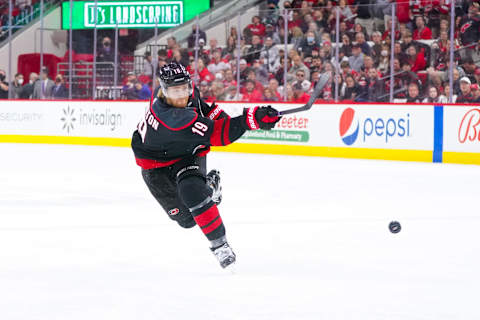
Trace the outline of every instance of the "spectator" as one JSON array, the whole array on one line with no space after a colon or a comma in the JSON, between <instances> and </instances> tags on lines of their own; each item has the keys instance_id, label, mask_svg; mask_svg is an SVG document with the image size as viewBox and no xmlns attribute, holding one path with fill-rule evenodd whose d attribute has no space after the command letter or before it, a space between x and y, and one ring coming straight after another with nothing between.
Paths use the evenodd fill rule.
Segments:
<instances>
[{"instance_id":1,"label":"spectator","mask_svg":"<svg viewBox=\"0 0 480 320\"><path fill-rule=\"evenodd\" d=\"M197 69L199 79L200 81L204 81L211 82L214 78L214 77L205 66L204 60L201 58L199 58L197 62L198 70ZM194 76L195 72L193 69L193 74Z\"/></svg>"},{"instance_id":2,"label":"spectator","mask_svg":"<svg viewBox=\"0 0 480 320\"><path fill-rule=\"evenodd\" d=\"M305 36L305 37L302 41L298 49L301 53L302 57L310 56L312 55L312 51L319 46L319 45L316 39L315 34L313 31L308 31Z\"/></svg>"},{"instance_id":3,"label":"spectator","mask_svg":"<svg viewBox=\"0 0 480 320\"><path fill-rule=\"evenodd\" d=\"M231 69L227 69L226 71L225 69L225 73L223 81L224 87L228 88L228 87L232 86L236 86L237 84L236 78L235 80L233 76L233 72Z\"/></svg>"},{"instance_id":4,"label":"spectator","mask_svg":"<svg viewBox=\"0 0 480 320\"><path fill-rule=\"evenodd\" d=\"M415 72L423 70L425 70L426 64L426 60L423 53L423 50L421 50L417 54L417 48L412 44L407 48L408 61L411 66L411 71Z\"/></svg>"},{"instance_id":5,"label":"spectator","mask_svg":"<svg viewBox=\"0 0 480 320\"><path fill-rule=\"evenodd\" d=\"M207 68L208 70L211 74L215 74L218 72L225 71L228 69L230 69L230 65L221 59L221 52L217 50L215 52L214 50L212 61L211 59L210 63Z\"/></svg>"},{"instance_id":6,"label":"spectator","mask_svg":"<svg viewBox=\"0 0 480 320\"><path fill-rule=\"evenodd\" d=\"M300 27L293 27L293 28L289 29L289 33L291 36L289 43L292 44L294 49L297 50L300 46L302 44L303 38L303 33Z\"/></svg>"},{"instance_id":7,"label":"spectator","mask_svg":"<svg viewBox=\"0 0 480 320\"><path fill-rule=\"evenodd\" d=\"M413 33L413 40L428 40L432 39L432 32L425 24L425 20L423 16L417 16L415 19L416 26L417 28Z\"/></svg>"},{"instance_id":8,"label":"spectator","mask_svg":"<svg viewBox=\"0 0 480 320\"><path fill-rule=\"evenodd\" d=\"M269 78L269 73L266 68L266 66L263 60L264 59L262 59L255 61L252 65L251 70L254 70L256 79L257 80L263 85L267 85ZM262 89L261 93L262 91L263 93L263 87Z\"/></svg>"},{"instance_id":9,"label":"spectator","mask_svg":"<svg viewBox=\"0 0 480 320\"><path fill-rule=\"evenodd\" d=\"M323 64L322 59L318 56L314 56L316 57L312 57L312 62L310 66L310 71L315 72L313 71L318 71L320 72L323 68Z\"/></svg>"},{"instance_id":10,"label":"spectator","mask_svg":"<svg viewBox=\"0 0 480 320\"><path fill-rule=\"evenodd\" d=\"M408 55L404 52L400 43L396 42L394 46L394 57L399 60L400 64L403 64L408 62Z\"/></svg>"},{"instance_id":11,"label":"spectator","mask_svg":"<svg viewBox=\"0 0 480 320\"><path fill-rule=\"evenodd\" d=\"M463 61L463 66L462 64L463 69L470 80L476 81L474 75L477 70L480 70L480 67L479 67L476 65L471 57L466 57Z\"/></svg>"},{"instance_id":12,"label":"spectator","mask_svg":"<svg viewBox=\"0 0 480 320\"><path fill-rule=\"evenodd\" d=\"M341 90L340 95L340 99L343 100L355 100L358 88L357 84L353 76L348 74L345 78L344 84Z\"/></svg>"},{"instance_id":13,"label":"spectator","mask_svg":"<svg viewBox=\"0 0 480 320\"><path fill-rule=\"evenodd\" d=\"M213 81L211 87L211 91L213 96L216 101L225 101L227 94L226 95L224 84L220 81Z\"/></svg>"},{"instance_id":14,"label":"spectator","mask_svg":"<svg viewBox=\"0 0 480 320\"><path fill-rule=\"evenodd\" d=\"M279 51L277 47L273 45L273 40L270 36L265 39L265 44L263 49L260 55L260 57L264 62L269 72L273 73L278 69L280 60L279 53Z\"/></svg>"},{"instance_id":15,"label":"spectator","mask_svg":"<svg viewBox=\"0 0 480 320\"><path fill-rule=\"evenodd\" d=\"M251 64L254 60L258 60L260 57L261 52L263 48L263 46L261 43L260 37L256 35L255 35L253 36L252 37L252 44L250 48L247 51L245 58L246 61Z\"/></svg>"},{"instance_id":16,"label":"spectator","mask_svg":"<svg viewBox=\"0 0 480 320\"><path fill-rule=\"evenodd\" d=\"M177 49L177 42L175 37L173 36L171 36L167 38L167 59L171 59L173 56L173 51L176 47Z\"/></svg>"},{"instance_id":17,"label":"spectator","mask_svg":"<svg viewBox=\"0 0 480 320\"><path fill-rule=\"evenodd\" d=\"M480 20L478 3L472 2L468 8L468 14L462 17L460 21L459 36L462 46L468 46L479 41L480 37L480 31L479 33L480 25ZM466 53L469 57L475 49L475 47L471 47L467 51Z\"/></svg>"},{"instance_id":18,"label":"spectator","mask_svg":"<svg viewBox=\"0 0 480 320\"><path fill-rule=\"evenodd\" d=\"M269 80L269 82L268 87L271 91L277 98L276 102L282 100L282 96L279 91L279 85L278 81L274 78L273 78Z\"/></svg>"},{"instance_id":19,"label":"spectator","mask_svg":"<svg viewBox=\"0 0 480 320\"><path fill-rule=\"evenodd\" d=\"M29 83L26 84L23 88L20 94L19 98L22 99L28 99L32 98L32 96L34 89L35 82L38 81L38 74L34 72L31 72L29 76Z\"/></svg>"},{"instance_id":20,"label":"spectator","mask_svg":"<svg viewBox=\"0 0 480 320\"><path fill-rule=\"evenodd\" d=\"M407 103L421 103L422 101L420 94L419 85L415 82L411 82L408 86L408 93L406 99L407 97Z\"/></svg>"},{"instance_id":21,"label":"spectator","mask_svg":"<svg viewBox=\"0 0 480 320\"><path fill-rule=\"evenodd\" d=\"M444 89L446 100L444 103L450 103L449 101L450 95L450 86L448 82L447 81L444 85ZM458 96L454 93L452 95L452 101L451 103L456 103L456 101Z\"/></svg>"},{"instance_id":22,"label":"spectator","mask_svg":"<svg viewBox=\"0 0 480 320\"><path fill-rule=\"evenodd\" d=\"M219 47L218 46L218 40L215 38L211 38L209 41L209 54L211 58L213 54L213 53L217 51L220 51L220 53L222 49Z\"/></svg>"},{"instance_id":23,"label":"spectator","mask_svg":"<svg viewBox=\"0 0 480 320\"><path fill-rule=\"evenodd\" d=\"M355 0L354 3L356 6L357 17L354 22L359 24L366 29L367 33L367 34L371 34L373 30L373 23L374 21L371 12L370 0Z\"/></svg>"},{"instance_id":24,"label":"spectator","mask_svg":"<svg viewBox=\"0 0 480 320\"><path fill-rule=\"evenodd\" d=\"M255 89L255 82L251 80L246 80L245 88L245 92L243 94L243 100L247 102L258 102L262 100L262 93Z\"/></svg>"},{"instance_id":25,"label":"spectator","mask_svg":"<svg viewBox=\"0 0 480 320\"><path fill-rule=\"evenodd\" d=\"M380 56L378 60L377 61L377 67L379 72L383 74L386 74L390 67L390 51L388 47L387 46L383 46L381 53L380 51Z\"/></svg>"},{"instance_id":26,"label":"spectator","mask_svg":"<svg viewBox=\"0 0 480 320\"><path fill-rule=\"evenodd\" d=\"M473 97L473 102L475 103L479 103L480 101L480 91L479 84L477 83L471 85L471 90Z\"/></svg>"},{"instance_id":27,"label":"spectator","mask_svg":"<svg viewBox=\"0 0 480 320\"><path fill-rule=\"evenodd\" d=\"M474 75L475 81L477 84L480 84L480 68L476 68L478 69L475 69Z\"/></svg>"},{"instance_id":28,"label":"spectator","mask_svg":"<svg viewBox=\"0 0 480 320\"><path fill-rule=\"evenodd\" d=\"M368 100L372 102L382 102L386 100L385 89L385 84L383 80L379 79L378 71L374 68L370 68L368 72L368 81L367 79L368 87Z\"/></svg>"},{"instance_id":29,"label":"spectator","mask_svg":"<svg viewBox=\"0 0 480 320\"><path fill-rule=\"evenodd\" d=\"M6 74L4 70L0 70L0 99L8 99L9 93L9 86L8 82L5 81L6 77Z\"/></svg>"},{"instance_id":30,"label":"spectator","mask_svg":"<svg viewBox=\"0 0 480 320\"><path fill-rule=\"evenodd\" d=\"M229 86L226 91L225 101L236 101L243 100L243 97L239 92L237 96L237 86Z\"/></svg>"},{"instance_id":31,"label":"spectator","mask_svg":"<svg viewBox=\"0 0 480 320\"><path fill-rule=\"evenodd\" d=\"M352 56L349 57L349 62L351 69L359 73L364 65L364 55L359 44L354 44L352 47Z\"/></svg>"},{"instance_id":32,"label":"spectator","mask_svg":"<svg viewBox=\"0 0 480 320\"><path fill-rule=\"evenodd\" d=\"M385 31L386 29L387 20L391 21L392 11L392 2L394 1L386 0L377 0L375 4L373 5L372 10L373 8L374 22L374 29L380 32L380 33Z\"/></svg>"},{"instance_id":33,"label":"spectator","mask_svg":"<svg viewBox=\"0 0 480 320\"><path fill-rule=\"evenodd\" d=\"M472 103L474 99L473 95L471 92L471 82L469 78L467 77L462 77L460 80L460 87L461 93L456 100L456 103Z\"/></svg>"},{"instance_id":34,"label":"spectator","mask_svg":"<svg viewBox=\"0 0 480 320\"><path fill-rule=\"evenodd\" d=\"M368 84L367 79L365 76L361 76L358 81L356 90L355 99L354 101L359 102L364 102L368 101Z\"/></svg>"},{"instance_id":35,"label":"spectator","mask_svg":"<svg viewBox=\"0 0 480 320\"><path fill-rule=\"evenodd\" d=\"M302 70L298 70L296 74L296 79L292 82L292 86L295 87L295 84L299 83L302 87L302 89L304 92L308 92L311 88L312 84L310 81L305 78L305 72Z\"/></svg>"},{"instance_id":36,"label":"spectator","mask_svg":"<svg viewBox=\"0 0 480 320\"><path fill-rule=\"evenodd\" d=\"M52 89L52 98L55 99L64 99L68 98L68 91L65 85L64 86L63 76L60 74L58 74L55 79L55 85Z\"/></svg>"},{"instance_id":37,"label":"spectator","mask_svg":"<svg viewBox=\"0 0 480 320\"><path fill-rule=\"evenodd\" d=\"M223 49L222 54L223 57L233 58L235 55L235 54L237 47L236 39L232 36L229 36L227 40L226 47Z\"/></svg>"},{"instance_id":38,"label":"spectator","mask_svg":"<svg viewBox=\"0 0 480 320\"><path fill-rule=\"evenodd\" d=\"M371 49L372 56L373 56L378 60L381 54L382 48L383 46L381 37L381 33L377 31L374 31L372 35L373 46L371 47L372 51Z\"/></svg>"},{"instance_id":39,"label":"spectator","mask_svg":"<svg viewBox=\"0 0 480 320\"><path fill-rule=\"evenodd\" d=\"M151 52L147 51L146 51L144 55L143 68L143 74L147 76L152 77L153 75L153 69L154 69L152 61L152 57Z\"/></svg>"},{"instance_id":40,"label":"spectator","mask_svg":"<svg viewBox=\"0 0 480 320\"><path fill-rule=\"evenodd\" d=\"M108 37L104 37L102 41L102 46L99 48L97 56L97 61L100 62L114 62L115 60L115 53L111 46L111 39Z\"/></svg>"},{"instance_id":41,"label":"spectator","mask_svg":"<svg viewBox=\"0 0 480 320\"><path fill-rule=\"evenodd\" d=\"M263 90L263 94L262 101L279 101L278 97L275 95L269 87L267 87Z\"/></svg>"},{"instance_id":42,"label":"spectator","mask_svg":"<svg viewBox=\"0 0 480 320\"><path fill-rule=\"evenodd\" d=\"M239 69L240 71L240 79L241 81L245 81L247 79L247 75L249 70L247 63L245 59L241 59L239 63L240 63ZM236 74L234 76L235 79L237 79ZM238 69L234 68L235 71Z\"/></svg>"},{"instance_id":43,"label":"spectator","mask_svg":"<svg viewBox=\"0 0 480 320\"><path fill-rule=\"evenodd\" d=\"M200 82L200 90L199 88L200 93L200 97L205 100L213 100L212 94L210 90L210 87L207 81L203 80L204 81Z\"/></svg>"},{"instance_id":44,"label":"spectator","mask_svg":"<svg viewBox=\"0 0 480 320\"><path fill-rule=\"evenodd\" d=\"M310 98L310 96L304 92L303 87L302 87L301 83L297 83L293 85L292 84L293 92L293 102L298 103L300 103L304 104L308 102Z\"/></svg>"},{"instance_id":45,"label":"spectator","mask_svg":"<svg viewBox=\"0 0 480 320\"><path fill-rule=\"evenodd\" d=\"M310 72L309 70L302 61L300 55L296 54L293 58L293 64L291 68L289 70L287 76L287 81L291 81L295 78L297 71L302 70L305 72L305 79L309 79L310 77Z\"/></svg>"},{"instance_id":46,"label":"spectator","mask_svg":"<svg viewBox=\"0 0 480 320\"><path fill-rule=\"evenodd\" d=\"M23 75L19 73L15 74L14 80L11 84L13 88L13 98L16 99L20 98L21 94L23 90L23 86L24 80Z\"/></svg>"},{"instance_id":47,"label":"spectator","mask_svg":"<svg viewBox=\"0 0 480 320\"><path fill-rule=\"evenodd\" d=\"M247 73L247 80L248 80L252 81L255 85L254 86L257 91L261 93L262 93L264 88L261 82L258 81L256 75L256 71L254 68L250 68ZM244 89L240 92L243 94L244 94L246 90L245 88L241 88Z\"/></svg>"},{"instance_id":48,"label":"spectator","mask_svg":"<svg viewBox=\"0 0 480 320\"><path fill-rule=\"evenodd\" d=\"M261 24L261 19L259 16L256 16L252 17L252 23L248 25L247 25L246 29L249 29L253 37L254 36L263 37L265 34L265 26L262 22Z\"/></svg>"},{"instance_id":49,"label":"spectator","mask_svg":"<svg viewBox=\"0 0 480 320\"><path fill-rule=\"evenodd\" d=\"M412 25L411 21L413 16L412 12L410 8L410 2L408 1L395 1L396 3L396 17L398 21L398 23L402 23L407 25L410 29L412 29Z\"/></svg>"},{"instance_id":50,"label":"spectator","mask_svg":"<svg viewBox=\"0 0 480 320\"><path fill-rule=\"evenodd\" d=\"M445 97L439 94L438 89L434 86L429 86L428 91L428 95L423 101L423 103L445 103L444 100Z\"/></svg>"},{"instance_id":51,"label":"spectator","mask_svg":"<svg viewBox=\"0 0 480 320\"><path fill-rule=\"evenodd\" d=\"M278 19L279 15L279 11L276 3L270 2L268 2L267 5L267 11L264 18L264 23L267 27L270 23L270 25L274 25Z\"/></svg>"},{"instance_id":52,"label":"spectator","mask_svg":"<svg viewBox=\"0 0 480 320\"><path fill-rule=\"evenodd\" d=\"M357 32L355 36L356 43L359 45L360 45L362 52L366 55L370 56L371 54L371 49L370 45L366 42L364 33L358 32Z\"/></svg>"},{"instance_id":53,"label":"spectator","mask_svg":"<svg viewBox=\"0 0 480 320\"><path fill-rule=\"evenodd\" d=\"M127 76L126 82L122 88L122 95L125 99L130 100L134 100L138 99L138 97L135 91L135 83L137 82L137 78L134 72L129 72Z\"/></svg>"},{"instance_id":54,"label":"spectator","mask_svg":"<svg viewBox=\"0 0 480 320\"><path fill-rule=\"evenodd\" d=\"M353 17L353 14L349 6L348 8L346 0L340 0L338 6L340 11L340 15L341 15L340 19L349 19Z\"/></svg>"},{"instance_id":55,"label":"spectator","mask_svg":"<svg viewBox=\"0 0 480 320\"><path fill-rule=\"evenodd\" d=\"M195 24L192 25L192 30L191 34L187 37L188 48L194 49L195 48L196 40L196 35L197 25ZM203 39L204 42L204 44L207 39L206 33L200 29L198 29L198 39Z\"/></svg>"},{"instance_id":56,"label":"spectator","mask_svg":"<svg viewBox=\"0 0 480 320\"><path fill-rule=\"evenodd\" d=\"M41 71L40 80L36 82L35 83L34 89L32 97L34 99L49 99L51 98L52 88L53 88L55 84L52 80L48 78L48 70L45 68Z\"/></svg>"}]
</instances>

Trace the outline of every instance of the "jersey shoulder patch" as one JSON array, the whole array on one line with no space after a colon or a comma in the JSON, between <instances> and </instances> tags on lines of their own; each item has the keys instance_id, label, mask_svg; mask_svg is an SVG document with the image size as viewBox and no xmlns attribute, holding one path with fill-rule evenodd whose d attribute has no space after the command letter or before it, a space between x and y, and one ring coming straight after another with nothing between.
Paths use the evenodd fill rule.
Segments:
<instances>
[{"instance_id":1,"label":"jersey shoulder patch","mask_svg":"<svg viewBox=\"0 0 480 320\"><path fill-rule=\"evenodd\" d=\"M151 112L160 123L169 130L178 131L186 128L193 124L198 117L198 113L193 110L192 108L187 108L163 107L156 103L151 106Z\"/></svg>"}]
</instances>

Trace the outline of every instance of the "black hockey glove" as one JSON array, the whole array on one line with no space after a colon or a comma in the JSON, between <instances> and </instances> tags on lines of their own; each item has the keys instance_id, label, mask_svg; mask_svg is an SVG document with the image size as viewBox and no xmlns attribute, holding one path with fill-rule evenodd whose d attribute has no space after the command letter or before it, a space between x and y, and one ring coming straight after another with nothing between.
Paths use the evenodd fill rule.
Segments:
<instances>
[{"instance_id":1,"label":"black hockey glove","mask_svg":"<svg viewBox=\"0 0 480 320\"><path fill-rule=\"evenodd\" d=\"M267 130L273 129L275 125L281 118L278 114L278 111L270 106L255 106L257 107L245 108L243 114L245 116L246 124L246 130L256 130L258 129Z\"/></svg>"}]
</instances>

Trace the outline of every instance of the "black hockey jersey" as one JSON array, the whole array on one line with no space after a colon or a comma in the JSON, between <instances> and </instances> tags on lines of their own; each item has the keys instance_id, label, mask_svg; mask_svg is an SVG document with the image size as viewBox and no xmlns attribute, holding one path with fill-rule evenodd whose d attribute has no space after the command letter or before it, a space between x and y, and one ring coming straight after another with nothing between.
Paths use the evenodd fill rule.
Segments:
<instances>
[{"instance_id":1,"label":"black hockey jersey","mask_svg":"<svg viewBox=\"0 0 480 320\"><path fill-rule=\"evenodd\" d=\"M138 165L145 169L150 169L169 166L179 161L183 158L194 155L203 156L209 152L211 146L225 146L240 138L246 130L245 116L231 118L218 106L214 104L210 106L201 99L198 91L195 87L194 94L190 97L186 108L178 108L168 105L164 99L158 96L158 88L153 96L152 100L137 128L133 134L131 145Z\"/></svg>"}]
</instances>

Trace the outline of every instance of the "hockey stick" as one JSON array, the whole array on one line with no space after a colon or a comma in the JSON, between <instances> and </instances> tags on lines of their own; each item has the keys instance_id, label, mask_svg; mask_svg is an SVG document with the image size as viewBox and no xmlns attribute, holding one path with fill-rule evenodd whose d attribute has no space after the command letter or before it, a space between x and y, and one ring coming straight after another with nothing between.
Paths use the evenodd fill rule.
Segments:
<instances>
[{"instance_id":1,"label":"hockey stick","mask_svg":"<svg viewBox=\"0 0 480 320\"><path fill-rule=\"evenodd\" d=\"M277 114L280 116L293 113L309 110L312 106L315 101L316 100L327 83L330 77L329 73L326 72L320 77L308 102L303 106L286 110L281 111Z\"/></svg>"}]
</instances>

